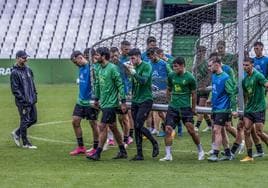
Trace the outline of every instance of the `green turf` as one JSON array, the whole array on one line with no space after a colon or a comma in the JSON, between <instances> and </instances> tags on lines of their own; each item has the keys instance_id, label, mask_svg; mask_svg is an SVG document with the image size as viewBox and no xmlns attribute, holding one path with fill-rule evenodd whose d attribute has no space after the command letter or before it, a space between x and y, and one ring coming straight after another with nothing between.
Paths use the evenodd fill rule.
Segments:
<instances>
[{"instance_id":1,"label":"green turf","mask_svg":"<svg viewBox=\"0 0 268 188\"><path fill-rule=\"evenodd\" d=\"M137 162L131 162L127 160L122 160L116 161L111 159L117 151L116 146L103 153L102 160L98 162L89 161L83 156L71 157L67 154L75 147L75 139L70 121L73 108L76 97L76 85L38 85L38 123L44 123L58 121L68 121L52 125L45 125L35 126L29 129L29 134L33 143L38 146L37 150L33 151L17 148L11 139L10 132L18 125L18 113L11 95L9 85L0 85L1 94L0 99L1 134L0 139L0 187L71 187L171 187L236 187L266 187L268 183L267 177L268 173L267 167L268 161L267 156L261 159L257 159L252 163L242 164L238 161L245 155L239 155L237 159L233 161L214 163L210 163L206 161L197 161L196 149L191 140L184 130L184 134L182 138L176 137L173 155L174 161L170 162L159 162L158 159L164 156L164 143L162 138L158 138L161 150L160 155L157 159L151 159L151 145L146 141L144 142L145 148L145 161ZM92 140L92 138L90 130L86 121L83 122L84 138L88 147ZM207 152L210 148L210 133L200 133L202 142ZM129 157L135 155L135 146L131 145L128 150Z\"/></svg>"}]
</instances>

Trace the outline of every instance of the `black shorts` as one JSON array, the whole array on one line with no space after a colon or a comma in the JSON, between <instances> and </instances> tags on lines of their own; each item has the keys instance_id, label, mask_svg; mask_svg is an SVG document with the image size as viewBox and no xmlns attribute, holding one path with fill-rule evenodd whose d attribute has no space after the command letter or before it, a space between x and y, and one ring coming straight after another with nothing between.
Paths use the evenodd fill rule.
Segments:
<instances>
[{"instance_id":1,"label":"black shorts","mask_svg":"<svg viewBox=\"0 0 268 188\"><path fill-rule=\"evenodd\" d=\"M231 113L213 113L211 117L213 121L213 124L216 125L225 126L227 122L230 122L232 117L231 118Z\"/></svg>"},{"instance_id":2,"label":"black shorts","mask_svg":"<svg viewBox=\"0 0 268 188\"><path fill-rule=\"evenodd\" d=\"M123 115L128 114L128 110L127 108L126 112L122 112L121 108L116 108L116 114Z\"/></svg>"},{"instance_id":3,"label":"black shorts","mask_svg":"<svg viewBox=\"0 0 268 188\"><path fill-rule=\"evenodd\" d=\"M86 118L88 120L97 120L98 114L99 111L96 109L89 106L82 106L78 104L76 104L74 108L73 115L73 116L77 116L83 118L83 119Z\"/></svg>"},{"instance_id":4,"label":"black shorts","mask_svg":"<svg viewBox=\"0 0 268 188\"><path fill-rule=\"evenodd\" d=\"M110 124L112 124L116 122L116 108L103 108L102 111L102 116L101 123Z\"/></svg>"},{"instance_id":5,"label":"black shorts","mask_svg":"<svg viewBox=\"0 0 268 188\"><path fill-rule=\"evenodd\" d=\"M247 113L247 111L244 115L244 117L248 118L250 120L254 123L263 123L264 125L265 121L265 109L264 111L258 112Z\"/></svg>"},{"instance_id":6,"label":"black shorts","mask_svg":"<svg viewBox=\"0 0 268 188\"><path fill-rule=\"evenodd\" d=\"M168 109L165 122L165 125L169 125L173 127L174 130L176 127L176 125L178 125L181 119L183 122L183 124L188 123L186 122L194 123L193 116L194 115L191 108L190 107L175 109L169 106Z\"/></svg>"}]
</instances>

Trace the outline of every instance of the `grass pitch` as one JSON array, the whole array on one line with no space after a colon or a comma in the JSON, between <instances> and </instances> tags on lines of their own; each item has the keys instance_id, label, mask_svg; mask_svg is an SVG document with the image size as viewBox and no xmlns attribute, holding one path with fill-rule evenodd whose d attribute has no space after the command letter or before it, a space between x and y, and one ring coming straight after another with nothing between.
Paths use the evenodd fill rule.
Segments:
<instances>
[{"instance_id":1,"label":"grass pitch","mask_svg":"<svg viewBox=\"0 0 268 188\"><path fill-rule=\"evenodd\" d=\"M148 141L144 141L144 147L145 161L134 162L127 160L113 160L112 157L117 153L117 147L110 148L108 151L103 152L101 161L96 162L87 160L84 155L72 157L67 154L76 146L76 142L71 124L71 116L76 99L77 93L77 89L75 85L38 85L38 124L29 129L29 133L32 143L38 146L38 150L28 150L16 147L10 136L11 131L18 126L19 118L17 110L14 103L14 99L10 91L10 86L1 84L0 87L1 94L0 99L0 123L1 127L0 136L0 187L71 187L153 187L205 187L203 188L212 187L266 187L268 184L268 157L260 158L251 163L242 164L239 161L245 154L240 155L233 161L210 163L206 160L202 161L197 161L197 157L196 148L188 134L184 131L183 137L176 137L173 147L173 162L158 162L159 158L164 156L164 143L163 138L157 138L160 144L160 156L156 159L151 159L151 146ZM84 139L88 148L92 140L91 132L87 122L84 120L82 125L83 129ZM202 143L206 151L210 150L210 133L200 133ZM135 145L133 144L127 150L130 159L135 153ZM265 152L267 152L267 147L263 144ZM234 139L230 136L231 143Z\"/></svg>"}]
</instances>

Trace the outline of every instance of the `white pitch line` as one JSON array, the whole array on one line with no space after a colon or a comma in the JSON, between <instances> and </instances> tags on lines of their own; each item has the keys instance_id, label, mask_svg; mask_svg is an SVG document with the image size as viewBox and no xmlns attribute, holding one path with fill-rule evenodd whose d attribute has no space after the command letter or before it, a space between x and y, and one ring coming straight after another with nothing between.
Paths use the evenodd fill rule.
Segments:
<instances>
[{"instance_id":1,"label":"white pitch line","mask_svg":"<svg viewBox=\"0 0 268 188\"><path fill-rule=\"evenodd\" d=\"M77 142L64 141L56 140L52 139L44 138L33 136L29 136L29 138L30 138L41 141L50 142L55 143L70 144L74 144Z\"/></svg>"},{"instance_id":2,"label":"white pitch line","mask_svg":"<svg viewBox=\"0 0 268 188\"><path fill-rule=\"evenodd\" d=\"M76 142L66 141L57 140L45 138L32 136L29 136L30 138L41 141L54 143L69 144L76 144ZM63 121L56 121L41 123L34 125L37 126L45 126L50 125L61 124L71 122L71 120L67 120ZM196 151L178 150L172 150L173 152L190 153L197 153ZM127 150L136 150L136 148L127 148ZM151 149L147 148L142 149L145 150L151 151ZM109 148L113 148L117 146L109 146ZM86 145L90 146L91 144L86 143L85 145Z\"/></svg>"},{"instance_id":3,"label":"white pitch line","mask_svg":"<svg viewBox=\"0 0 268 188\"><path fill-rule=\"evenodd\" d=\"M45 138L33 136L29 136L29 138L30 138L41 141L54 143L69 144L76 144L76 142L66 141L57 140ZM196 151L180 150L172 150L173 152L188 153L197 153ZM143 150L149 151L153 150L148 148L143 148ZM136 148L129 148L128 146L127 150L136 150ZM109 146L109 148L117 148L117 146ZM90 146L91 144L86 143L85 145Z\"/></svg>"},{"instance_id":4,"label":"white pitch line","mask_svg":"<svg viewBox=\"0 0 268 188\"><path fill-rule=\"evenodd\" d=\"M56 121L41 123L33 125L36 126L41 126L52 125L59 124L68 123L72 121L70 120L66 120L64 121Z\"/></svg>"}]
</instances>

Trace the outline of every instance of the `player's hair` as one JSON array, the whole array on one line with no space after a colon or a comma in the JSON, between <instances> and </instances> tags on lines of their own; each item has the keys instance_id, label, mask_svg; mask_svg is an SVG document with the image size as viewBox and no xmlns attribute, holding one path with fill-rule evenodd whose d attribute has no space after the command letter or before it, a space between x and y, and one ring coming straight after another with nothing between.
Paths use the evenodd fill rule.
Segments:
<instances>
[{"instance_id":1,"label":"player's hair","mask_svg":"<svg viewBox=\"0 0 268 188\"><path fill-rule=\"evenodd\" d=\"M80 55L84 56L83 55L82 52L77 50L75 51L73 51L70 57L71 61L72 60Z\"/></svg>"},{"instance_id":2,"label":"player's hair","mask_svg":"<svg viewBox=\"0 0 268 188\"><path fill-rule=\"evenodd\" d=\"M172 64L184 65L185 67L185 61L183 57L178 57L175 59L174 60Z\"/></svg>"},{"instance_id":3,"label":"player's hair","mask_svg":"<svg viewBox=\"0 0 268 188\"><path fill-rule=\"evenodd\" d=\"M214 64L215 63L221 64L221 62L220 58L216 57L212 59L212 63Z\"/></svg>"},{"instance_id":4,"label":"player's hair","mask_svg":"<svg viewBox=\"0 0 268 188\"><path fill-rule=\"evenodd\" d=\"M253 47L259 46L263 47L264 46L262 42L258 41L256 41L253 46L255 46Z\"/></svg>"},{"instance_id":5,"label":"player's hair","mask_svg":"<svg viewBox=\"0 0 268 188\"><path fill-rule=\"evenodd\" d=\"M138 56L138 55L141 56L141 52L138 48L134 48L130 50L128 55L131 56L135 55Z\"/></svg>"},{"instance_id":6,"label":"player's hair","mask_svg":"<svg viewBox=\"0 0 268 188\"><path fill-rule=\"evenodd\" d=\"M86 48L83 53L89 55L91 51L91 48Z\"/></svg>"},{"instance_id":7,"label":"player's hair","mask_svg":"<svg viewBox=\"0 0 268 188\"><path fill-rule=\"evenodd\" d=\"M244 62L250 62L252 65L254 63L253 59L249 57L245 57L244 60Z\"/></svg>"},{"instance_id":8,"label":"player's hair","mask_svg":"<svg viewBox=\"0 0 268 188\"><path fill-rule=\"evenodd\" d=\"M159 48L157 48L156 53L159 54L164 53L164 50Z\"/></svg>"},{"instance_id":9,"label":"player's hair","mask_svg":"<svg viewBox=\"0 0 268 188\"><path fill-rule=\"evenodd\" d=\"M213 52L209 55L209 59L213 58L217 58L218 57L218 53L217 52Z\"/></svg>"},{"instance_id":10,"label":"player's hair","mask_svg":"<svg viewBox=\"0 0 268 188\"><path fill-rule=\"evenodd\" d=\"M154 36L150 36L148 37L146 43L147 41L147 45L152 42L157 42L156 38Z\"/></svg>"},{"instance_id":11,"label":"player's hair","mask_svg":"<svg viewBox=\"0 0 268 188\"><path fill-rule=\"evenodd\" d=\"M225 41L221 40L219 41L218 41L216 46L221 45L225 47L226 45Z\"/></svg>"},{"instance_id":12,"label":"player's hair","mask_svg":"<svg viewBox=\"0 0 268 188\"><path fill-rule=\"evenodd\" d=\"M108 60L110 59L110 52L108 48L106 47L100 47L98 48L97 48L96 52L102 56L105 56L105 59Z\"/></svg>"},{"instance_id":13,"label":"player's hair","mask_svg":"<svg viewBox=\"0 0 268 188\"><path fill-rule=\"evenodd\" d=\"M110 50L111 53L119 52L119 49L116 47L111 47Z\"/></svg>"},{"instance_id":14,"label":"player's hair","mask_svg":"<svg viewBox=\"0 0 268 188\"><path fill-rule=\"evenodd\" d=\"M201 52L200 51L206 52L207 48L205 46L201 45L197 47L197 51Z\"/></svg>"},{"instance_id":15,"label":"player's hair","mask_svg":"<svg viewBox=\"0 0 268 188\"><path fill-rule=\"evenodd\" d=\"M124 39L121 43L121 47L122 45L129 46L131 45L129 41L125 40Z\"/></svg>"},{"instance_id":16,"label":"player's hair","mask_svg":"<svg viewBox=\"0 0 268 188\"><path fill-rule=\"evenodd\" d=\"M147 57L148 56L153 55L156 53L156 49L154 48L149 48L146 52Z\"/></svg>"},{"instance_id":17,"label":"player's hair","mask_svg":"<svg viewBox=\"0 0 268 188\"><path fill-rule=\"evenodd\" d=\"M91 48L91 56L94 56L96 54L96 50L93 48Z\"/></svg>"}]
</instances>

